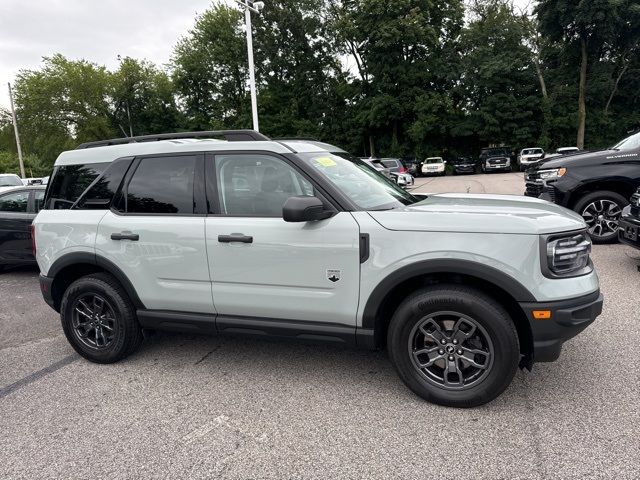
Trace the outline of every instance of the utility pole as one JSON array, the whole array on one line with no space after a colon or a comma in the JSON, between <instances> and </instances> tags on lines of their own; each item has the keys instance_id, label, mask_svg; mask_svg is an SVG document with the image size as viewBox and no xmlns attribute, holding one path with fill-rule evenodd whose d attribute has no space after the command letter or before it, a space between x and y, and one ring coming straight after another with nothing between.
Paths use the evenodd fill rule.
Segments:
<instances>
[{"instance_id":1,"label":"utility pole","mask_svg":"<svg viewBox=\"0 0 640 480\"><path fill-rule=\"evenodd\" d=\"M257 99L255 77L255 73L253 53L252 27L251 18L251 12L259 13L264 7L264 3L260 1L246 0L234 0L245 9L245 19L247 42L248 59L250 87L250 91L252 111L253 129L259 132L259 124L257 106Z\"/></svg>"},{"instance_id":2,"label":"utility pole","mask_svg":"<svg viewBox=\"0 0 640 480\"><path fill-rule=\"evenodd\" d=\"M20 140L13 99L11 86L8 82L8 88L11 108L12 116L12 121L14 126L15 138L16 142L20 168L21 178L26 178L25 170L24 166L22 153Z\"/></svg>"}]
</instances>

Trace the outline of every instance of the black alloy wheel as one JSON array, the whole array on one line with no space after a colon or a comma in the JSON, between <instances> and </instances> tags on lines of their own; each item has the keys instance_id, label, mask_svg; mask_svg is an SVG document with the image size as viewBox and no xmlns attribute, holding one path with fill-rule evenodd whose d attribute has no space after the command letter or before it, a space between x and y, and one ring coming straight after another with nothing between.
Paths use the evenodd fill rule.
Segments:
<instances>
[{"instance_id":1,"label":"black alloy wheel","mask_svg":"<svg viewBox=\"0 0 640 480\"><path fill-rule=\"evenodd\" d=\"M606 191L598 191L584 196L576 205L575 209L583 218L586 222L589 234L593 242L597 244L611 242L617 240L620 217L625 206L628 205L628 201L618 193Z\"/></svg>"},{"instance_id":2,"label":"black alloy wheel","mask_svg":"<svg viewBox=\"0 0 640 480\"><path fill-rule=\"evenodd\" d=\"M469 388L483 380L491 369L494 357L494 346L487 332L477 321L466 315L457 312L444 311L433 313L422 319L413 329L410 335L408 347L414 366L428 381L441 388L455 390Z\"/></svg>"}]
</instances>

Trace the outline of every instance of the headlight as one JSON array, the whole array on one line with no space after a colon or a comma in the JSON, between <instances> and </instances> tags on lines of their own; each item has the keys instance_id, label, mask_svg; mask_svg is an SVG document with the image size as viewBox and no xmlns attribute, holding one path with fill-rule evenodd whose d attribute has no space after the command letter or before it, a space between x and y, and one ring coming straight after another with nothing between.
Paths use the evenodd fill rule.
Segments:
<instances>
[{"instance_id":1,"label":"headlight","mask_svg":"<svg viewBox=\"0 0 640 480\"><path fill-rule=\"evenodd\" d=\"M566 277L582 275L589 273L592 269L590 259L591 245L591 240L586 232L581 232L559 237L557 236L549 236L545 238L546 244L546 249L547 270L552 276L559 277Z\"/></svg>"},{"instance_id":2,"label":"headlight","mask_svg":"<svg viewBox=\"0 0 640 480\"><path fill-rule=\"evenodd\" d=\"M553 169L539 170L538 172L540 180L554 180L560 178L566 174L567 169L563 167L564 168Z\"/></svg>"}]
</instances>

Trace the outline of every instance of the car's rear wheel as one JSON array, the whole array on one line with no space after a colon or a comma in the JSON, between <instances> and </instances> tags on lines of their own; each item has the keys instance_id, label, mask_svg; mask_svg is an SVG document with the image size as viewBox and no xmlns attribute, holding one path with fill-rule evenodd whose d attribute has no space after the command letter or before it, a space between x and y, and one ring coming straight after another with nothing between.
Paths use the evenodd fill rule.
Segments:
<instances>
[{"instance_id":1,"label":"car's rear wheel","mask_svg":"<svg viewBox=\"0 0 640 480\"><path fill-rule=\"evenodd\" d=\"M80 278L71 284L64 294L61 304L61 320L64 333L72 346L80 355L96 363L113 363L133 353L140 345L143 338L141 329L136 318L135 309L123 288L111 275L104 273L97 273Z\"/></svg>"},{"instance_id":2,"label":"car's rear wheel","mask_svg":"<svg viewBox=\"0 0 640 480\"><path fill-rule=\"evenodd\" d=\"M611 242L617 240L619 221L622 211L629 202L621 195L617 193L609 191L597 191L586 195L577 202L574 209L577 213L581 214L587 224L590 237L594 243L598 244Z\"/></svg>"},{"instance_id":3,"label":"car's rear wheel","mask_svg":"<svg viewBox=\"0 0 640 480\"><path fill-rule=\"evenodd\" d=\"M390 357L400 377L409 388L424 399L437 404L454 407L474 407L491 401L506 389L516 372L520 355L518 339L514 324L508 314L498 303L478 290L463 285L436 285L416 292L400 304L391 321L387 338Z\"/></svg>"}]
</instances>

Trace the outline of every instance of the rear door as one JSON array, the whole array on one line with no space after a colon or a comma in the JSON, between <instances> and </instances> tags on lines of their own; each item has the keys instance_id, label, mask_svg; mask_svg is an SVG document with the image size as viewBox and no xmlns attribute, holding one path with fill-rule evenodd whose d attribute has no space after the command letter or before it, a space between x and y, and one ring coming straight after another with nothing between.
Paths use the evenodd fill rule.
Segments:
<instances>
[{"instance_id":1,"label":"rear door","mask_svg":"<svg viewBox=\"0 0 640 480\"><path fill-rule=\"evenodd\" d=\"M31 245L30 226L35 215L29 211L30 201L30 191L26 189L22 190L14 191L0 195L0 262L15 263L23 261L33 260Z\"/></svg>"},{"instance_id":2,"label":"rear door","mask_svg":"<svg viewBox=\"0 0 640 480\"><path fill-rule=\"evenodd\" d=\"M288 197L302 195L316 195L332 208L310 180L284 158L262 153L229 153L206 157L207 193L213 213L206 218L206 237L214 301L219 317L218 325L241 323L259 328L270 320L302 321L355 327L359 292L359 227L350 212L339 212L330 219L312 222L288 223L282 219L282 207Z\"/></svg>"},{"instance_id":3,"label":"rear door","mask_svg":"<svg viewBox=\"0 0 640 480\"><path fill-rule=\"evenodd\" d=\"M134 286L141 300L148 309L200 313L214 313L207 260L205 240L204 158L202 154L175 154L142 157L135 160L124 181L121 193L99 224L95 253L115 263L125 274Z\"/></svg>"}]
</instances>

